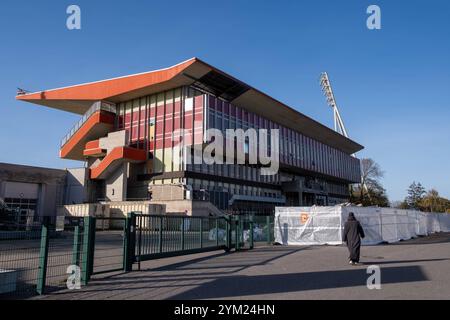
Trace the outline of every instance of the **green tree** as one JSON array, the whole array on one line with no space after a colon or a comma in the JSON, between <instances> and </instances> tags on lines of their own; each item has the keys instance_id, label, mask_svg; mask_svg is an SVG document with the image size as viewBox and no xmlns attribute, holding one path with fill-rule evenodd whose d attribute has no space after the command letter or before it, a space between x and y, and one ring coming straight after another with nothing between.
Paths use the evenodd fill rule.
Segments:
<instances>
[{"instance_id":1,"label":"green tree","mask_svg":"<svg viewBox=\"0 0 450 320\"><path fill-rule=\"evenodd\" d=\"M432 189L427 192L427 193L421 200L419 203L419 206L422 211L435 212L444 213L448 209L450 209L450 200L447 199L440 196L437 190L433 189Z\"/></svg>"},{"instance_id":2,"label":"green tree","mask_svg":"<svg viewBox=\"0 0 450 320\"><path fill-rule=\"evenodd\" d=\"M416 183L415 180L409 187L407 191L407 196L405 199L406 205L407 203L408 208L416 209L420 209L420 203L424 196L426 192L425 189L420 182Z\"/></svg>"},{"instance_id":3,"label":"green tree","mask_svg":"<svg viewBox=\"0 0 450 320\"><path fill-rule=\"evenodd\" d=\"M395 207L398 209L409 209L409 206L407 202L406 201L405 199L404 201L400 202L401 203L397 206Z\"/></svg>"},{"instance_id":4,"label":"green tree","mask_svg":"<svg viewBox=\"0 0 450 320\"><path fill-rule=\"evenodd\" d=\"M390 204L386 192L386 190L382 187L380 183L376 182L371 184L370 187L364 189L362 197L361 196L361 185L358 185L353 188L352 193L351 200L352 198L352 203L360 204L364 206L371 206L388 207Z\"/></svg>"}]
</instances>

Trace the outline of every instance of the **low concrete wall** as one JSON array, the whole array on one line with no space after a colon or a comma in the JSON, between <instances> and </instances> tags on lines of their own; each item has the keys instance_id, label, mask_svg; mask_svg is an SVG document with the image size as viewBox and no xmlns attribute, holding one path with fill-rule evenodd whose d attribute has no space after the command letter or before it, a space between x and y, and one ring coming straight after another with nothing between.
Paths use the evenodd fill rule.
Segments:
<instances>
[{"instance_id":1,"label":"low concrete wall","mask_svg":"<svg viewBox=\"0 0 450 320\"><path fill-rule=\"evenodd\" d=\"M60 230L64 229L64 221L65 217L83 217L87 216L98 217L103 217L107 218L110 217L110 210L109 206L103 204L97 203L90 204L83 204L69 205L61 206L57 208L57 229ZM98 220L96 224L97 228L102 229L109 229L109 220Z\"/></svg>"},{"instance_id":2,"label":"low concrete wall","mask_svg":"<svg viewBox=\"0 0 450 320\"><path fill-rule=\"evenodd\" d=\"M155 204L148 201L143 201L129 202L124 202L94 203L89 204L67 205L58 207L58 217L57 221L58 229L64 229L64 217L84 217L86 216L112 218L125 218L131 212L142 212L143 214L162 215L166 214L165 205L161 204ZM118 228L123 227L123 222L119 221L98 219L97 224L97 228L101 229Z\"/></svg>"},{"instance_id":3,"label":"low concrete wall","mask_svg":"<svg viewBox=\"0 0 450 320\"><path fill-rule=\"evenodd\" d=\"M224 213L221 211L211 203L207 201L178 200L157 201L153 201L150 203L166 205L165 210L168 215L176 215L199 216L220 216Z\"/></svg>"},{"instance_id":4,"label":"low concrete wall","mask_svg":"<svg viewBox=\"0 0 450 320\"><path fill-rule=\"evenodd\" d=\"M176 215L199 216L220 216L224 214L211 203L206 201L176 200L170 201L128 201L118 202L98 203L71 205L67 205L58 207L57 229L61 230L64 229L64 223L65 217L83 217L87 216L111 218L126 218L129 212L140 212L144 214L155 215ZM121 228L123 221L106 220L98 219L97 224L97 229Z\"/></svg>"},{"instance_id":5,"label":"low concrete wall","mask_svg":"<svg viewBox=\"0 0 450 320\"><path fill-rule=\"evenodd\" d=\"M114 202L108 203L110 210L111 217L116 218L124 218L131 212L141 212L142 214L157 215L165 215L166 213L164 205L150 203L149 201L138 201L134 202ZM120 224L120 221L111 221L114 227L120 227L116 224Z\"/></svg>"},{"instance_id":6,"label":"low concrete wall","mask_svg":"<svg viewBox=\"0 0 450 320\"><path fill-rule=\"evenodd\" d=\"M105 208L100 204L96 204L92 203L94 204L84 204L66 205L58 207L57 210L58 216L84 217L87 216L96 216L100 213L102 215ZM101 210L98 210L100 206Z\"/></svg>"}]
</instances>

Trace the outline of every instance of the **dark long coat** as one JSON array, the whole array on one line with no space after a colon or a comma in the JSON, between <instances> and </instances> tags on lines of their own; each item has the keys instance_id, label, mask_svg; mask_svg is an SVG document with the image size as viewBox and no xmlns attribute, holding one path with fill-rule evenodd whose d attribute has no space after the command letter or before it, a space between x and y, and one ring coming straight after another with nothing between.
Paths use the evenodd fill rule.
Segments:
<instances>
[{"instance_id":1,"label":"dark long coat","mask_svg":"<svg viewBox=\"0 0 450 320\"><path fill-rule=\"evenodd\" d=\"M347 245L349 252L349 260L355 262L359 262L360 258L360 254L361 238L364 238L365 236L362 226L359 222L354 216L350 215L347 222L345 223L343 235L343 241L347 243Z\"/></svg>"}]
</instances>

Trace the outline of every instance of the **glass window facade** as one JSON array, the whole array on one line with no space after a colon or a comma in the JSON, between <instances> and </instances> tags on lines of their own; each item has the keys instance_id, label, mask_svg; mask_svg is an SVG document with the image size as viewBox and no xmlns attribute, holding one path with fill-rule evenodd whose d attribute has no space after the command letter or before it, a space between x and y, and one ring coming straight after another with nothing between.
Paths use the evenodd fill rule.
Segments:
<instances>
[{"instance_id":1,"label":"glass window facade","mask_svg":"<svg viewBox=\"0 0 450 320\"><path fill-rule=\"evenodd\" d=\"M302 169L327 175L349 181L357 182L359 175L359 160L334 148L306 136L289 128L284 127L260 116L224 102L212 96L206 95L205 100L207 104L205 111L208 120L206 128L216 128L222 131L225 136L225 129L241 129L245 130L250 127L268 129L270 137L270 129L276 128L280 130L280 159L282 164L298 167ZM249 175L244 172L243 179L254 179L253 175ZM267 180L264 176L260 178Z\"/></svg>"}]
</instances>

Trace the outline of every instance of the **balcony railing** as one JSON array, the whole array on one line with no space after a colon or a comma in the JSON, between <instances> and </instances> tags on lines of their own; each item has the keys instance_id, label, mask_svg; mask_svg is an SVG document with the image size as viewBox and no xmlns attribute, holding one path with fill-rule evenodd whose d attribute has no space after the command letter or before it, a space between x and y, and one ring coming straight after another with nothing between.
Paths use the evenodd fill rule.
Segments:
<instances>
[{"instance_id":1,"label":"balcony railing","mask_svg":"<svg viewBox=\"0 0 450 320\"><path fill-rule=\"evenodd\" d=\"M106 102L102 101L98 101L93 104L76 124L70 131L62 140L61 143L61 147L65 145L68 141L92 115L96 112L101 110L109 112L116 114L116 106L113 104Z\"/></svg>"}]
</instances>

